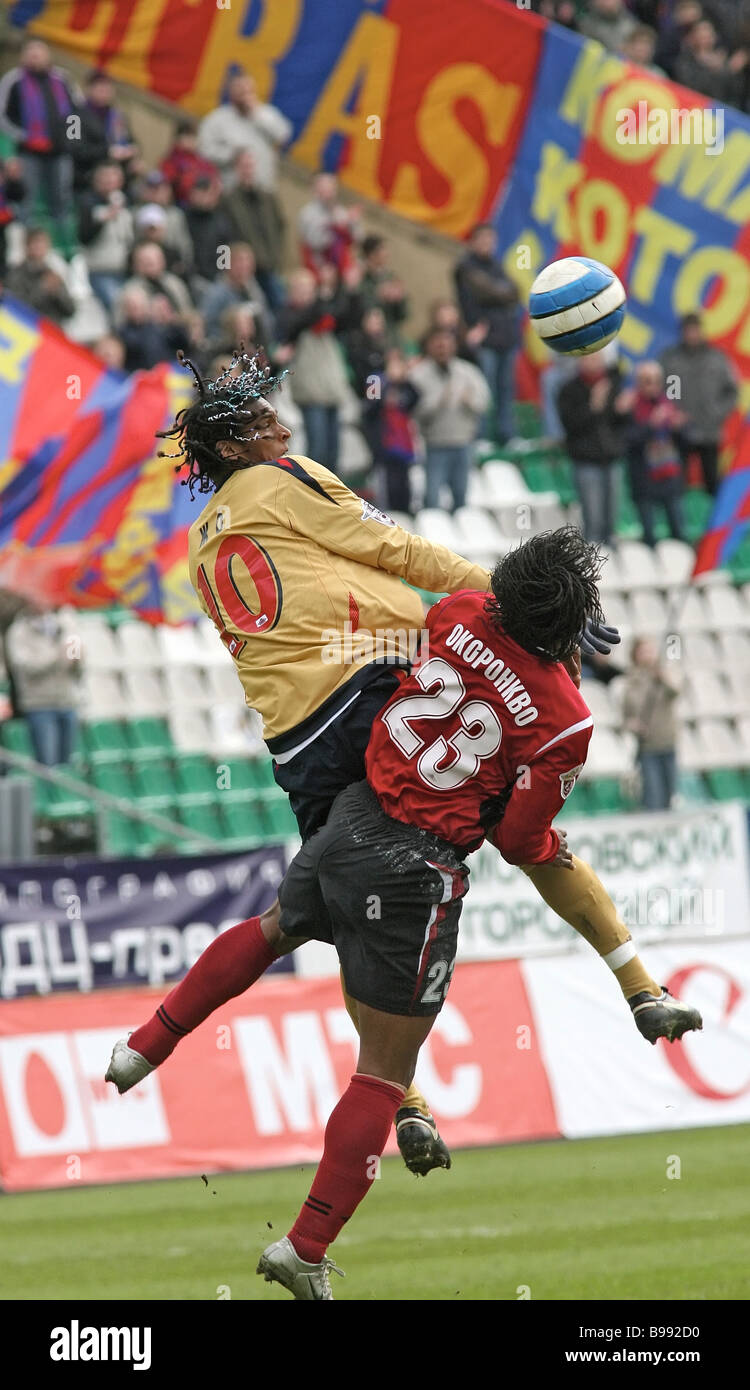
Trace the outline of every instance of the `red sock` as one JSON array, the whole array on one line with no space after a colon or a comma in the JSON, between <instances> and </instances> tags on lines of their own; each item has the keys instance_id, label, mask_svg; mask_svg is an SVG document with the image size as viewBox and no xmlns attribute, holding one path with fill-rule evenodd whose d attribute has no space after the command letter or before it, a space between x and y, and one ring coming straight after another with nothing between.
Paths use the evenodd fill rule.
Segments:
<instances>
[{"instance_id":1,"label":"red sock","mask_svg":"<svg viewBox=\"0 0 750 1390\"><path fill-rule=\"evenodd\" d=\"M403 1100L405 1090L402 1086L368 1075L354 1074L348 1088L330 1115L325 1132L324 1152L309 1194L288 1237L300 1258L310 1263L318 1263L331 1243L367 1193L377 1173L377 1162L385 1146L396 1111Z\"/></svg>"},{"instance_id":2,"label":"red sock","mask_svg":"<svg viewBox=\"0 0 750 1390\"><path fill-rule=\"evenodd\" d=\"M255 916L222 933L209 945L183 979L167 996L150 1020L131 1035L127 1044L156 1067L170 1055L181 1038L198 1026L207 1016L229 999L244 992L260 977L277 956L276 950L267 941L260 926L260 918Z\"/></svg>"}]
</instances>

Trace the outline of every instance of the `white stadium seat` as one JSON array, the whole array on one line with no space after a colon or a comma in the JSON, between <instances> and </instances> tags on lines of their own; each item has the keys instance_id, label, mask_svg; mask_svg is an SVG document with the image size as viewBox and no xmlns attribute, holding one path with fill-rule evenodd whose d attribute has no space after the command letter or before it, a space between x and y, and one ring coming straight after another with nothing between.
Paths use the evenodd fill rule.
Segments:
<instances>
[{"instance_id":1,"label":"white stadium seat","mask_svg":"<svg viewBox=\"0 0 750 1390\"><path fill-rule=\"evenodd\" d=\"M603 562L600 584L600 591L604 594L613 591L622 590L624 586L623 581L622 565L617 550L613 548L602 547Z\"/></svg>"},{"instance_id":2,"label":"white stadium seat","mask_svg":"<svg viewBox=\"0 0 750 1390\"><path fill-rule=\"evenodd\" d=\"M136 668L123 671L122 682L129 714L136 715L158 715L166 713L173 703L168 697L160 672L154 669Z\"/></svg>"},{"instance_id":3,"label":"white stadium seat","mask_svg":"<svg viewBox=\"0 0 750 1390\"><path fill-rule=\"evenodd\" d=\"M746 668L736 666L725 668L724 673L726 685L728 690L727 707L736 715L742 716L746 714L750 715L750 674Z\"/></svg>"},{"instance_id":4,"label":"white stadium seat","mask_svg":"<svg viewBox=\"0 0 750 1390\"><path fill-rule=\"evenodd\" d=\"M748 624L748 613L742 598L735 587L727 583L714 585L706 591L705 598L710 627L715 630L746 629Z\"/></svg>"},{"instance_id":5,"label":"white stadium seat","mask_svg":"<svg viewBox=\"0 0 750 1390\"><path fill-rule=\"evenodd\" d=\"M712 630L714 626L709 617L705 604L705 595L694 588L690 588L679 603L675 626L675 630L681 633Z\"/></svg>"},{"instance_id":6,"label":"white stadium seat","mask_svg":"<svg viewBox=\"0 0 750 1390\"><path fill-rule=\"evenodd\" d=\"M474 507L484 507L488 506L487 489L484 479L484 470L479 468L473 468L469 475L467 489L467 505Z\"/></svg>"},{"instance_id":7,"label":"white stadium seat","mask_svg":"<svg viewBox=\"0 0 750 1390\"><path fill-rule=\"evenodd\" d=\"M702 669L718 667L722 662L721 651L712 634L705 632L697 632L689 631L681 635L682 647L682 670Z\"/></svg>"},{"instance_id":8,"label":"white stadium seat","mask_svg":"<svg viewBox=\"0 0 750 1390\"><path fill-rule=\"evenodd\" d=\"M694 549L686 542L671 538L660 540L656 547L662 572L666 583L671 586L681 586L689 581L695 557Z\"/></svg>"},{"instance_id":9,"label":"white stadium seat","mask_svg":"<svg viewBox=\"0 0 750 1390\"><path fill-rule=\"evenodd\" d=\"M658 587L666 582L657 556L653 550L641 541L623 539L619 543L619 555L623 587L629 590L645 587L650 588Z\"/></svg>"},{"instance_id":10,"label":"white stadium seat","mask_svg":"<svg viewBox=\"0 0 750 1390\"><path fill-rule=\"evenodd\" d=\"M166 666L179 666L200 664L202 660L201 650L202 646L202 639L195 624L186 624L178 626L163 624L157 628L157 640L161 653L162 663Z\"/></svg>"},{"instance_id":11,"label":"white stadium seat","mask_svg":"<svg viewBox=\"0 0 750 1390\"><path fill-rule=\"evenodd\" d=\"M634 765L634 753L635 743L632 735L603 726L597 727L595 723L585 767L585 779L596 777L622 777L631 772Z\"/></svg>"},{"instance_id":12,"label":"white stadium seat","mask_svg":"<svg viewBox=\"0 0 750 1390\"><path fill-rule=\"evenodd\" d=\"M109 671L120 668L123 664L124 654L116 640L114 632L105 619L98 615L90 615L78 614L79 628L82 645L82 658L87 668Z\"/></svg>"},{"instance_id":13,"label":"white stadium seat","mask_svg":"<svg viewBox=\"0 0 750 1390\"><path fill-rule=\"evenodd\" d=\"M716 717L726 713L730 704L730 691L715 670L700 667L692 669L684 685L682 697L682 706L686 716L691 719L700 716Z\"/></svg>"},{"instance_id":14,"label":"white stadium seat","mask_svg":"<svg viewBox=\"0 0 750 1390\"><path fill-rule=\"evenodd\" d=\"M416 532L429 540L442 544L455 551L460 551L460 533L451 515L442 509L431 508L424 509L417 514L415 525Z\"/></svg>"},{"instance_id":15,"label":"white stadium seat","mask_svg":"<svg viewBox=\"0 0 750 1390\"><path fill-rule=\"evenodd\" d=\"M519 469L513 463L502 461L491 461L484 465L482 472L485 484L487 503L494 508L516 502L532 502L541 495L531 493Z\"/></svg>"},{"instance_id":16,"label":"white stadium seat","mask_svg":"<svg viewBox=\"0 0 750 1390\"><path fill-rule=\"evenodd\" d=\"M700 721L699 727L701 739L708 758L705 766L736 766L750 759L750 749L744 751L738 745L736 732L730 720L718 718L708 718Z\"/></svg>"},{"instance_id":17,"label":"white stadium seat","mask_svg":"<svg viewBox=\"0 0 750 1390\"><path fill-rule=\"evenodd\" d=\"M636 634L647 634L658 638L669 630L669 617L667 604L659 591L655 589L640 588L630 594L630 617Z\"/></svg>"},{"instance_id":18,"label":"white stadium seat","mask_svg":"<svg viewBox=\"0 0 750 1390\"><path fill-rule=\"evenodd\" d=\"M617 725L619 718L619 713L615 704L609 693L609 686L592 679L583 679L581 687L581 694L593 716L595 728L604 726L611 727Z\"/></svg>"},{"instance_id":19,"label":"white stadium seat","mask_svg":"<svg viewBox=\"0 0 750 1390\"><path fill-rule=\"evenodd\" d=\"M214 746L212 730L207 717L207 711L182 706L179 711L168 714L168 721L173 743L176 748L183 751L213 751Z\"/></svg>"},{"instance_id":20,"label":"white stadium seat","mask_svg":"<svg viewBox=\"0 0 750 1390\"><path fill-rule=\"evenodd\" d=\"M201 668L197 666L182 666L176 667L168 667L164 673L166 690L171 705L177 705L180 701L184 701L197 708L209 707L215 699L212 688L205 679Z\"/></svg>"},{"instance_id":21,"label":"white stadium seat","mask_svg":"<svg viewBox=\"0 0 750 1390\"><path fill-rule=\"evenodd\" d=\"M213 697L216 701L224 703L234 701L244 705L244 695L242 686L234 663L228 665L220 664L203 668L203 673Z\"/></svg>"},{"instance_id":22,"label":"white stadium seat","mask_svg":"<svg viewBox=\"0 0 750 1390\"><path fill-rule=\"evenodd\" d=\"M162 663L162 655L156 630L152 625L136 620L129 620L120 624L117 631L117 638L124 656L124 666L129 667L159 667Z\"/></svg>"},{"instance_id":23,"label":"white stadium seat","mask_svg":"<svg viewBox=\"0 0 750 1390\"><path fill-rule=\"evenodd\" d=\"M720 661L725 670L736 669L750 674L750 629L743 632L726 630L717 633L716 642L720 657Z\"/></svg>"},{"instance_id":24,"label":"white stadium seat","mask_svg":"<svg viewBox=\"0 0 750 1390\"><path fill-rule=\"evenodd\" d=\"M488 511L475 507L465 506L455 511L453 519L458 529L459 537L458 552L471 559L478 555L494 554L496 559L507 550L507 545L495 519Z\"/></svg>"},{"instance_id":25,"label":"white stadium seat","mask_svg":"<svg viewBox=\"0 0 750 1390\"><path fill-rule=\"evenodd\" d=\"M118 674L94 669L88 670L84 669L83 687L84 691L84 700L81 712L84 719L102 719L122 717L126 709L126 702Z\"/></svg>"}]
</instances>

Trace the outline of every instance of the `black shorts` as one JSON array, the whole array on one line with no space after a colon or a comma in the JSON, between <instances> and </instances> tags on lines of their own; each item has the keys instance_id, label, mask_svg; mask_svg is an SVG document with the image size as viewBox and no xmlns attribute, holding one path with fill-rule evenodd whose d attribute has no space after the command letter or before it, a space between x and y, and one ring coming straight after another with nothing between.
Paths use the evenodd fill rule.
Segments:
<instances>
[{"instance_id":1,"label":"black shorts","mask_svg":"<svg viewBox=\"0 0 750 1390\"><path fill-rule=\"evenodd\" d=\"M388 667L377 670L350 706L306 747L287 763L273 763L276 783L288 793L292 810L297 820L303 842L325 823L334 800L343 789L365 777L365 755L374 719L399 685L399 677Z\"/></svg>"},{"instance_id":2,"label":"black shorts","mask_svg":"<svg viewBox=\"0 0 750 1390\"><path fill-rule=\"evenodd\" d=\"M326 824L304 844L289 867L279 893L281 929L290 936L308 937L335 944L348 992L360 1002L388 1014L430 1016L440 1012L451 978L456 957L458 924L470 873L458 850L427 831L395 821L384 813L367 781L351 785L337 797Z\"/></svg>"}]
</instances>

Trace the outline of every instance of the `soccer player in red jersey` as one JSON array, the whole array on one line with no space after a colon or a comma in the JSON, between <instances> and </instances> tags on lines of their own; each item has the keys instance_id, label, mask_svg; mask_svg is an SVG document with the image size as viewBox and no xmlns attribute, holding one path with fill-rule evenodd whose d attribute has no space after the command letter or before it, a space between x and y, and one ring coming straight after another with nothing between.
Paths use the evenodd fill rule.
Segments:
<instances>
[{"instance_id":1,"label":"soccer player in red jersey","mask_svg":"<svg viewBox=\"0 0 750 1390\"><path fill-rule=\"evenodd\" d=\"M358 1002L360 1047L356 1074L327 1122L324 1153L309 1194L290 1233L264 1250L257 1271L287 1287L300 1300L331 1300L329 1246L369 1190L395 1114L412 1079L419 1052L447 995L456 959L458 924L470 874L464 859L488 837L511 864L574 867L565 837L551 825L585 761L594 720L563 664L574 654L587 617L602 620L597 587L601 557L574 527L538 535L500 560L492 575L490 593L462 591L439 602L428 614L429 653L375 718L366 755L367 778L339 793L324 827L301 847L280 889L280 929L291 948L309 936L335 944L349 994ZM698 1012L666 996L677 1020L672 1037L702 1025Z\"/></svg>"}]
</instances>

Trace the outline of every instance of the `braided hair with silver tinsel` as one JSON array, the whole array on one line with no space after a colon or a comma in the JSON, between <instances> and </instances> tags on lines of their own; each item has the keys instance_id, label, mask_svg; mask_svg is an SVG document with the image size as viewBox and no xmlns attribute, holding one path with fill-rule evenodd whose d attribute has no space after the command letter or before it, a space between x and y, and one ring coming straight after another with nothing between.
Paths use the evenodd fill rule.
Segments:
<instances>
[{"instance_id":1,"label":"braided hair with silver tinsel","mask_svg":"<svg viewBox=\"0 0 750 1390\"><path fill-rule=\"evenodd\" d=\"M263 350L249 357L242 343L228 367L212 381L203 379L192 361L178 351L178 360L192 372L198 393L197 399L178 413L171 429L157 432L158 437L172 440L178 445L176 454L160 450L158 456L179 459L175 472L189 467L189 474L181 480L192 492L208 493L219 487L234 471L232 464L217 452L217 443L227 440L247 441L246 427L258 413L251 408L253 402L277 389L287 374L286 370L274 373Z\"/></svg>"}]
</instances>

